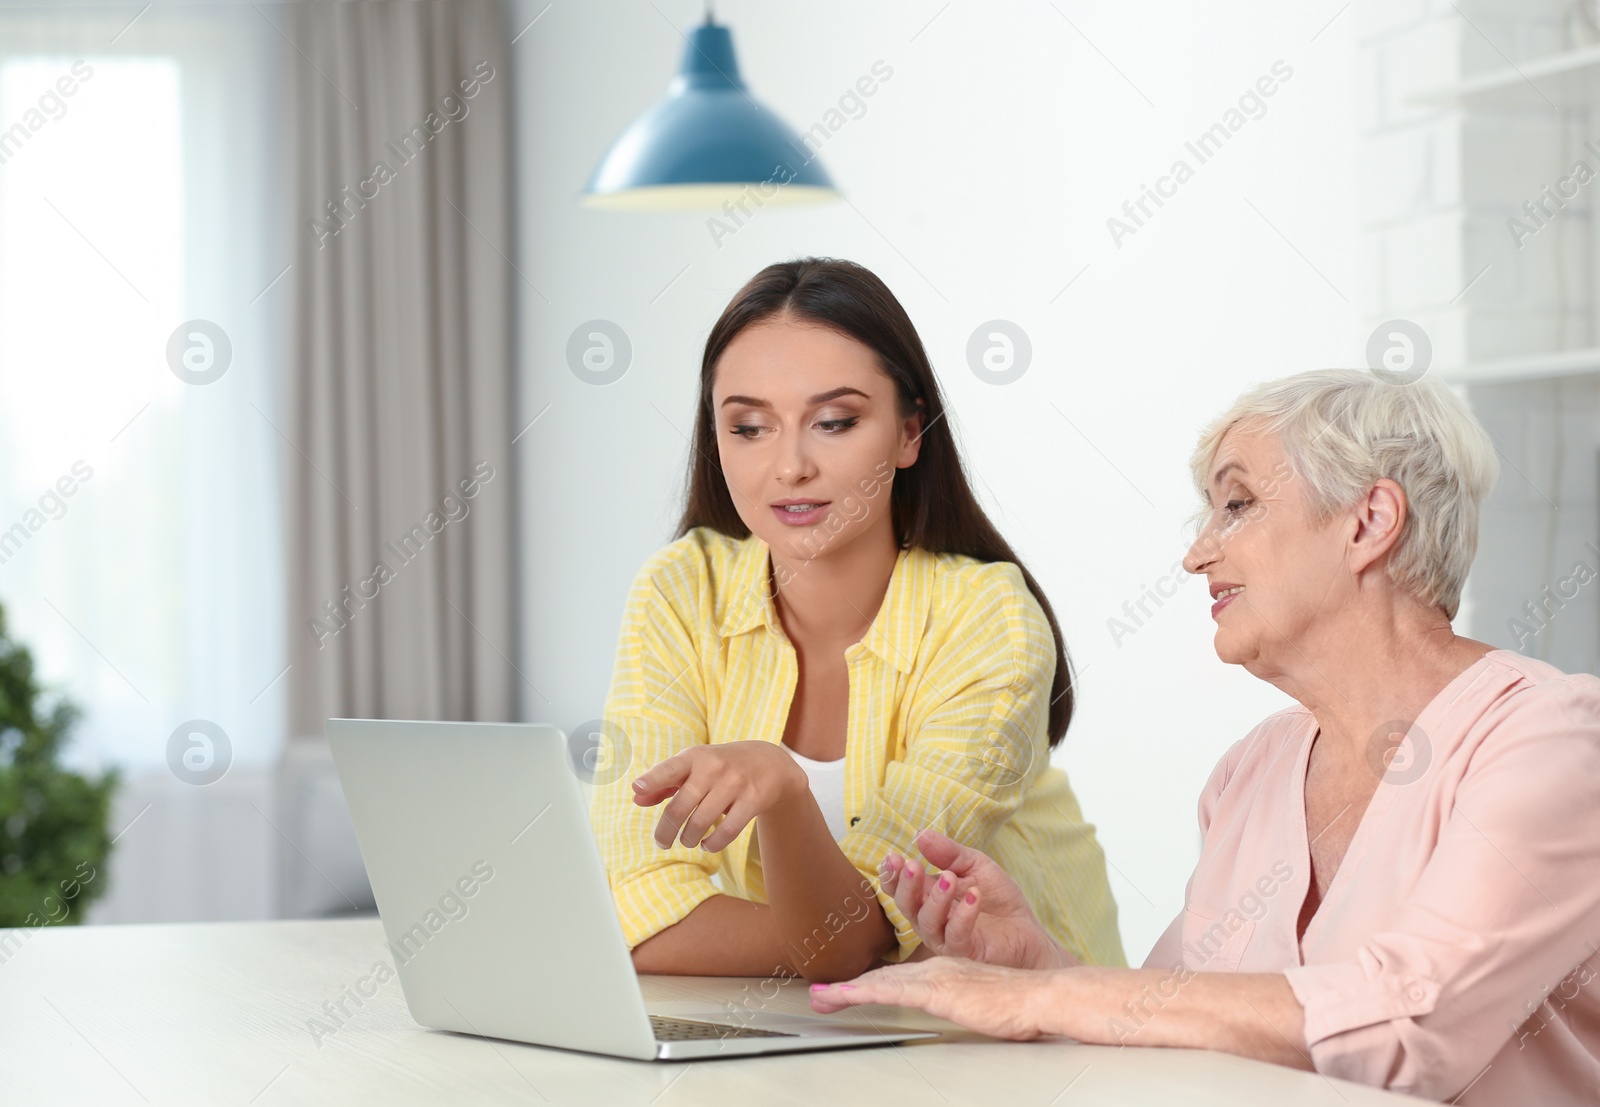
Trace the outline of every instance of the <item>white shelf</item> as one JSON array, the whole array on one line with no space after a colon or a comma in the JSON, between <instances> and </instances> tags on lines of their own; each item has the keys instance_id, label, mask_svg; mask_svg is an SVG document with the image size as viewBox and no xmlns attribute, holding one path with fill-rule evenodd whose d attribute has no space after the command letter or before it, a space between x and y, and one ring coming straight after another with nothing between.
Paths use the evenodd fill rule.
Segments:
<instances>
[{"instance_id":1,"label":"white shelf","mask_svg":"<svg viewBox=\"0 0 1600 1107\"><path fill-rule=\"evenodd\" d=\"M1545 97L1560 103L1576 85L1586 85L1600 69L1600 44L1571 50L1497 69L1468 78L1456 84L1422 91L1408 98L1416 106L1444 106L1473 99L1492 98L1506 102L1508 106L1549 106Z\"/></svg>"},{"instance_id":2,"label":"white shelf","mask_svg":"<svg viewBox=\"0 0 1600 1107\"><path fill-rule=\"evenodd\" d=\"M1600 346L1570 350L1547 352L1478 362L1439 371L1441 377L1453 384L1483 384L1541 380L1590 373L1600 373Z\"/></svg>"}]
</instances>

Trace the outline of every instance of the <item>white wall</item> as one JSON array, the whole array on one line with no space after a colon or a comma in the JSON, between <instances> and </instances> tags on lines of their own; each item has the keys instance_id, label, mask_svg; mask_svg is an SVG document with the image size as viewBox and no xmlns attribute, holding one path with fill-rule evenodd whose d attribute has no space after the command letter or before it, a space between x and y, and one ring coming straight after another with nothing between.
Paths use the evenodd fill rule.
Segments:
<instances>
[{"instance_id":1,"label":"white wall","mask_svg":"<svg viewBox=\"0 0 1600 1107\"><path fill-rule=\"evenodd\" d=\"M550 406L522 439L524 716L569 727L600 714L627 585L643 558L670 538L679 505L700 348L709 327L738 285L767 263L802 253L846 256L874 268L904 302L930 350L981 497L1051 597L1081 675L1081 710L1058 755L1108 851L1128 956L1137 963L1176 911L1199 848L1194 801L1215 760L1255 722L1287 701L1278 691L1216 661L1204 587L1189 579L1136 634L1115 644L1107 623L1182 556L1182 523L1196 504L1185 461L1202 422L1251 382L1317 366L1364 364L1364 273L1357 246L1354 15L1336 3L1088 4L784 3L720 2L753 94L804 130L880 58L894 69L861 116L832 135L820 156L851 202L801 210L764 210L718 248L701 216L590 213L575 198L615 134L664 91L683 46L677 29L699 21L700 7L685 0L591 2L550 7L513 47L519 83L521 423ZM963 355L973 327L996 316L1021 323L1033 340L1034 366L1016 383L999 388L976 380ZM629 373L605 388L579 382L564 364L568 334L593 317L620 323L635 347ZM1281 58L1294 74L1206 164L1184 150ZM1196 172L1142 229L1115 245L1105 222L1182 157ZM546 5L527 0L512 11L514 35Z\"/></svg>"},{"instance_id":2,"label":"white wall","mask_svg":"<svg viewBox=\"0 0 1600 1107\"><path fill-rule=\"evenodd\" d=\"M1594 170L1600 88L1591 80L1532 82L1516 79L1501 92L1462 100L1419 98L1418 94L1497 72L1539 71L1528 63L1595 42L1600 30L1584 29L1565 0L1463 0L1458 7L1416 1L1362 0L1356 6L1361 73L1358 101L1366 172L1362 180L1364 251L1373 275L1368 323L1404 317L1427 328L1441 372L1500 359L1525 369L1537 354L1594 345L1596 231L1590 188L1554 201L1546 188L1569 189L1575 164ZM1478 554L1456 623L1472 637L1543 659L1567 671L1593 672L1600 663L1600 597L1591 582L1600 558L1596 457L1600 442L1600 374L1587 374L1475 385L1461 389L1501 453L1501 478L1483 513ZM1528 204L1545 204L1549 217L1531 219Z\"/></svg>"}]
</instances>

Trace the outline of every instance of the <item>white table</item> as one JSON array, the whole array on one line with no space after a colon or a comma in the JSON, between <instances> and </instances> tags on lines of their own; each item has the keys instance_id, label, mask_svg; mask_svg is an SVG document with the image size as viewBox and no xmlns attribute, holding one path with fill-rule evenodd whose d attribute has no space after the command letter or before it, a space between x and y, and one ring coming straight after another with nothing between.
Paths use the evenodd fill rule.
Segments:
<instances>
[{"instance_id":1,"label":"white table","mask_svg":"<svg viewBox=\"0 0 1600 1107\"><path fill-rule=\"evenodd\" d=\"M53 927L0 946L0 1105L88 1104L328 1105L491 1104L806 1104L887 1106L894 1103L1046 1105L1323 1104L1333 1107L1424 1102L1314 1075L1211 1052L1085 1046L1063 1040L995 1042L912 1010L869 1008L872 1019L946 1031L948 1036L899 1046L671 1064L628 1061L421 1029L409 1017L397 979L384 984L319 1041L307 1024L338 998L381 961L391 963L377 920ZM646 976L643 984L650 999L736 999L753 980ZM809 1010L803 981L787 985L770 1007Z\"/></svg>"}]
</instances>

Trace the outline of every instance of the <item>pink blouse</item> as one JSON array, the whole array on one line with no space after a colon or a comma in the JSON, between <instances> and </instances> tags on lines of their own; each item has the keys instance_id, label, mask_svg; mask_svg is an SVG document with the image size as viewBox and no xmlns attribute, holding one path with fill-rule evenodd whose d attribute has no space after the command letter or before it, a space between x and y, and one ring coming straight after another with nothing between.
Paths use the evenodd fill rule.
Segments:
<instances>
[{"instance_id":1,"label":"pink blouse","mask_svg":"<svg viewBox=\"0 0 1600 1107\"><path fill-rule=\"evenodd\" d=\"M1315 718L1298 705L1267 718L1227 752L1199 799L1202 852L1187 889L1185 907L1145 959L1147 968L1283 973L1304 1009L1305 1045L1318 1072L1464 1105L1600 1103L1600 769L1600 678L1569 674L1511 651L1495 649L1458 675L1424 708L1385 771L1326 895L1299 942L1296 927L1311 876L1303 790Z\"/></svg>"}]
</instances>

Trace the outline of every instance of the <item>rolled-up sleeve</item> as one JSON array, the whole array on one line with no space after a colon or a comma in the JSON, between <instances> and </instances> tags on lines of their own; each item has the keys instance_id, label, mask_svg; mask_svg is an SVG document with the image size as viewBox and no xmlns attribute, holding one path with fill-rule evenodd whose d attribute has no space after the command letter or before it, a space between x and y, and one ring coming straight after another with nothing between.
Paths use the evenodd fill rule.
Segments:
<instances>
[{"instance_id":1,"label":"rolled-up sleeve","mask_svg":"<svg viewBox=\"0 0 1600 1107\"><path fill-rule=\"evenodd\" d=\"M1595 953L1600 927L1600 712L1600 686L1590 678L1567 678L1529 689L1472 755L1417 887L1392 924L1373 934L1348 959L1289 968L1285 974L1304 1011L1305 1038L1316 1069L1326 1074L1438 1099L1458 1095L1473 1082L1564 977Z\"/></svg>"},{"instance_id":2,"label":"rolled-up sleeve","mask_svg":"<svg viewBox=\"0 0 1600 1107\"><path fill-rule=\"evenodd\" d=\"M673 559L670 545L641 568L630 589L615 656L615 666L602 718L621 732L610 753L626 760L597 774L589 815L607 872L629 949L686 917L697 905L719 892L711 878L716 868L703 851L676 843L670 849L657 848L652 837L661 809L635 805L630 781L650 766L708 738L702 673L689 622L680 608L693 599L699 586L685 562Z\"/></svg>"},{"instance_id":3,"label":"rolled-up sleeve","mask_svg":"<svg viewBox=\"0 0 1600 1107\"><path fill-rule=\"evenodd\" d=\"M992 563L984 567L985 581L975 582L952 619L955 629L930 664L909 717L905 757L888 761L882 784L865 803L859 823L839 840L840 849L875 888L879 864L887 852L911 852L915 834L929 826L973 848L984 849L997 828L1022 804L1034 780L1049 767L1048 717L1056 660L1055 639L1040 609L1011 563ZM898 962L913 953L921 941L891 896L879 889L876 897L896 932L897 948L885 959Z\"/></svg>"}]
</instances>

